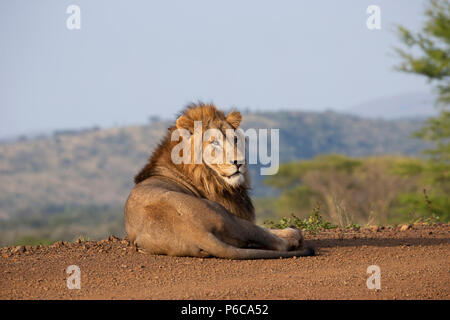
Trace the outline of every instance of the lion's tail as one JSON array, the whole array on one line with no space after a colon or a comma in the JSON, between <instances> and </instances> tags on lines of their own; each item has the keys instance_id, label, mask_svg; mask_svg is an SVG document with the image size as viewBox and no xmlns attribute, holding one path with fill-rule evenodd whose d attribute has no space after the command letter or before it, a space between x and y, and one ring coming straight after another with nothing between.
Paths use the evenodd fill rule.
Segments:
<instances>
[{"instance_id":1,"label":"lion's tail","mask_svg":"<svg viewBox=\"0 0 450 320\"><path fill-rule=\"evenodd\" d=\"M307 247L306 249L293 251L279 251L259 249L248 249L238 248L227 244L221 241L211 233L208 233L208 236L204 238L204 241L202 241L201 246L203 250L209 253L213 256L220 258L229 259L271 259L295 257L311 256L315 255L315 250L311 247Z\"/></svg>"}]
</instances>

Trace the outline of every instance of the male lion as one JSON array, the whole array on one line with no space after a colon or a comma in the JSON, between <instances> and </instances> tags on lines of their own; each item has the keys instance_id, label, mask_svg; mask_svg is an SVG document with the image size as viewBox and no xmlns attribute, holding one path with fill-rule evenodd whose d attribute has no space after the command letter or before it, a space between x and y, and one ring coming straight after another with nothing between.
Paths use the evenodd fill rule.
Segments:
<instances>
[{"instance_id":1,"label":"male lion","mask_svg":"<svg viewBox=\"0 0 450 320\"><path fill-rule=\"evenodd\" d=\"M237 129L241 121L241 113L233 111L226 115L211 104L198 103L188 106L177 119L175 125L168 129L168 134L154 152L148 163L135 178L135 186L129 196L125 206L126 231L131 242L142 251L154 254L162 254L174 256L213 257L233 259L260 259L315 255L312 248L301 249L303 238L301 231L293 228L281 230L270 230L254 225L254 208L248 194L249 187L244 154L235 146L237 138L227 139L226 129ZM202 151L209 147L213 156L222 154L225 159L226 150L233 150L232 160L224 161L193 161L177 164L171 159L172 150L180 141L172 141L172 133L177 129L184 129L194 134L194 121L200 121L202 134L208 129L219 129L223 134L223 140L201 141ZM193 146L195 135L190 135L188 142Z\"/></svg>"}]
</instances>

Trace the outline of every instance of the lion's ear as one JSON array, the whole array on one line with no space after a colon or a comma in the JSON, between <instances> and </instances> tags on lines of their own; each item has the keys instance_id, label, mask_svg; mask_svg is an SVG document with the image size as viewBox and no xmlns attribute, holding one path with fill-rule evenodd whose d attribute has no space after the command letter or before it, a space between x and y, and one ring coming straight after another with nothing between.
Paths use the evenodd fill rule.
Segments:
<instances>
[{"instance_id":1,"label":"lion's ear","mask_svg":"<svg viewBox=\"0 0 450 320\"><path fill-rule=\"evenodd\" d=\"M237 111L231 111L226 117L227 122L228 122L236 129L238 128L241 122L242 118L241 113Z\"/></svg>"},{"instance_id":2,"label":"lion's ear","mask_svg":"<svg viewBox=\"0 0 450 320\"><path fill-rule=\"evenodd\" d=\"M181 115L176 121L176 127L179 129L186 129L190 131L192 133L194 130L194 121L183 115Z\"/></svg>"}]
</instances>

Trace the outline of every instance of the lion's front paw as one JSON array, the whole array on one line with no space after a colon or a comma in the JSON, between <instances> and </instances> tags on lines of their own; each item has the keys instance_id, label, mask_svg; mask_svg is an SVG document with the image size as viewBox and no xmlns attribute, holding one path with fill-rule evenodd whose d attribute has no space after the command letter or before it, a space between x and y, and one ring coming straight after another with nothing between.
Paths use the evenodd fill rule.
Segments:
<instances>
[{"instance_id":1,"label":"lion's front paw","mask_svg":"<svg viewBox=\"0 0 450 320\"><path fill-rule=\"evenodd\" d=\"M302 231L298 229L294 228L285 228L287 229L277 230L276 234L286 242L286 250L296 250L302 247L303 245L303 241L304 237Z\"/></svg>"}]
</instances>

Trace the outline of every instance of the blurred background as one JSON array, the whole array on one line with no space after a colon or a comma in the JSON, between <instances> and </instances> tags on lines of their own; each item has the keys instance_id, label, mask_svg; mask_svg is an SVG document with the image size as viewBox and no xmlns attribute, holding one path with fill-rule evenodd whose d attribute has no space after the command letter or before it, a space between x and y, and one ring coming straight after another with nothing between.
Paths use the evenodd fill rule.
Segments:
<instances>
[{"instance_id":1,"label":"blurred background","mask_svg":"<svg viewBox=\"0 0 450 320\"><path fill-rule=\"evenodd\" d=\"M146 162L151 152L177 114L188 102L213 102L224 110L235 109L243 112L243 128L280 128L280 172L273 176L260 176L257 166L251 168L252 192L259 224L266 219L278 220L292 214L302 218L318 208L326 219L337 225L395 224L416 221L448 221L450 216L449 154L450 120L449 112L450 8L448 0L432 1L389 0L367 1L255 1L209 1L205 0L171 1L5 0L0 6L0 245L50 243L57 240L96 239L112 234L124 236L123 206L133 185L133 177ZM72 11L66 11L71 4L79 7L79 29L67 28L74 18ZM366 9L372 4L378 5L379 15ZM381 28L368 28L376 18Z\"/></svg>"}]
</instances>

